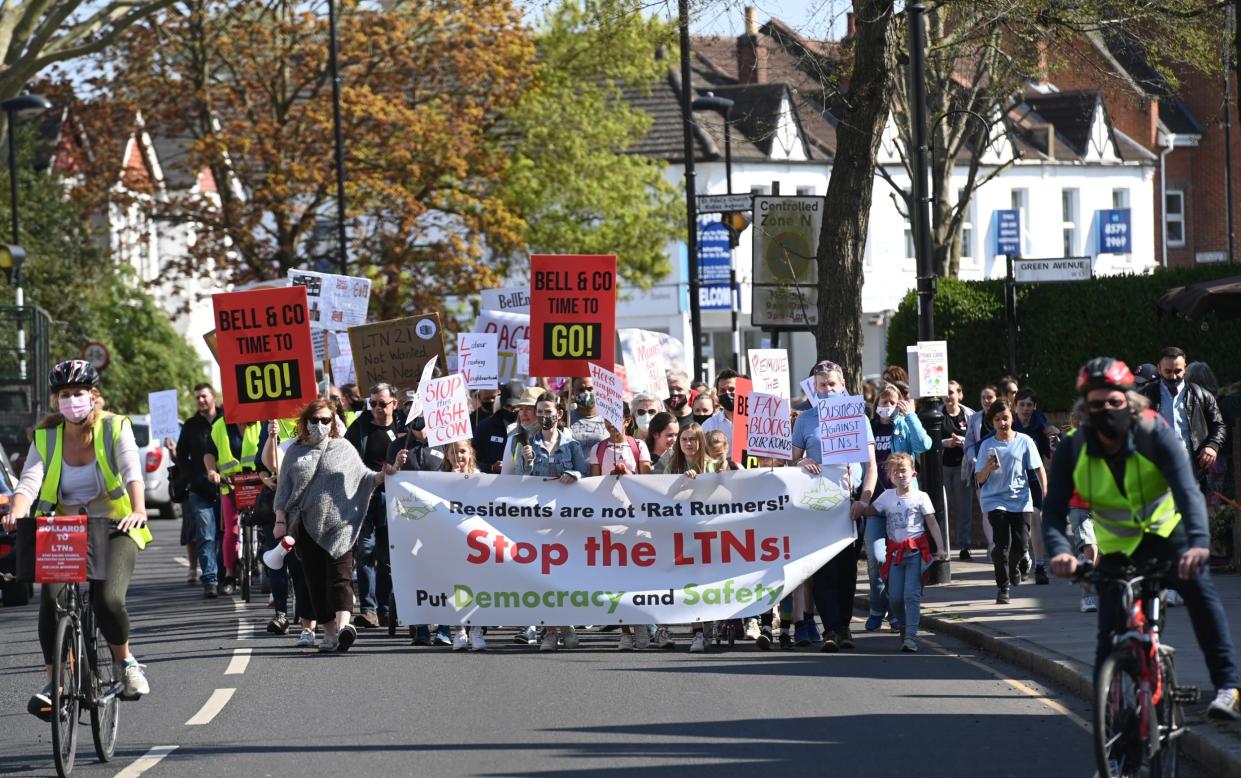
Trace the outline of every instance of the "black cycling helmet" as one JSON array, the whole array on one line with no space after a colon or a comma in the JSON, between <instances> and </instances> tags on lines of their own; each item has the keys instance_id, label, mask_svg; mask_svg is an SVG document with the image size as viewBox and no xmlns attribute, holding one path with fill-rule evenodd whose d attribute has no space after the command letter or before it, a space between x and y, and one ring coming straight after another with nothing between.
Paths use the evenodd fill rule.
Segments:
<instances>
[{"instance_id":1,"label":"black cycling helmet","mask_svg":"<svg viewBox=\"0 0 1241 778\"><path fill-rule=\"evenodd\" d=\"M62 362L53 367L49 375L49 389L54 392L67 387L98 387L100 380L99 373L91 363L84 360L76 359Z\"/></svg>"},{"instance_id":2,"label":"black cycling helmet","mask_svg":"<svg viewBox=\"0 0 1241 778\"><path fill-rule=\"evenodd\" d=\"M1079 372L1076 384L1078 391L1083 396L1091 390L1100 389L1112 389L1124 391L1134 388L1135 379L1127 365L1122 361L1107 357L1097 357L1084 364Z\"/></svg>"}]
</instances>

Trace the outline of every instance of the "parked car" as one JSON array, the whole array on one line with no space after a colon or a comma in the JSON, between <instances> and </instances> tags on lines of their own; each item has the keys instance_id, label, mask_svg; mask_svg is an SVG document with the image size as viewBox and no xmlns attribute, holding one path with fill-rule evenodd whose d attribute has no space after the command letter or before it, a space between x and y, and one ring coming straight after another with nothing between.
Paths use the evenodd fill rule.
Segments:
<instances>
[{"instance_id":1,"label":"parked car","mask_svg":"<svg viewBox=\"0 0 1241 778\"><path fill-rule=\"evenodd\" d=\"M144 468L145 496L147 510L151 517L179 519L179 507L171 500L168 474L169 468L173 463L171 454L161 441L151 440L149 417L144 415L130 416L141 462Z\"/></svg>"},{"instance_id":2,"label":"parked car","mask_svg":"<svg viewBox=\"0 0 1241 778\"><path fill-rule=\"evenodd\" d=\"M0 513L7 513L18 479L4 450L0 446ZM27 604L33 595L33 584L12 581L0 583L0 601L5 606L17 606ZM0 532L0 573L13 576L16 571L15 535Z\"/></svg>"}]
</instances>

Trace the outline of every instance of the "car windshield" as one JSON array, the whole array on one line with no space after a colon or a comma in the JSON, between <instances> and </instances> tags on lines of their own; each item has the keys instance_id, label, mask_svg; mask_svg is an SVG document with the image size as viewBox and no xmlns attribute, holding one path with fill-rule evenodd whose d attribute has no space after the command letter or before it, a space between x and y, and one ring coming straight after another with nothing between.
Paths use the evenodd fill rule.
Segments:
<instances>
[{"instance_id":1,"label":"car windshield","mask_svg":"<svg viewBox=\"0 0 1241 778\"><path fill-rule=\"evenodd\" d=\"M150 432L149 428L146 424L138 423L132 423L133 431L137 447L140 449L149 445L150 441Z\"/></svg>"}]
</instances>

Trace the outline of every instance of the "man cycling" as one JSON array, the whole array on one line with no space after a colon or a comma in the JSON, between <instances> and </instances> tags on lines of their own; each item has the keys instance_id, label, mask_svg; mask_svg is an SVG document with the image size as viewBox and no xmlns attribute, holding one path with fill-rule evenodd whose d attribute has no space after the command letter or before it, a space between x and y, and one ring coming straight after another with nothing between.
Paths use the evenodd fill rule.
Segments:
<instances>
[{"instance_id":1,"label":"man cycling","mask_svg":"<svg viewBox=\"0 0 1241 778\"><path fill-rule=\"evenodd\" d=\"M1058 447L1052 462L1048 490L1043 502L1043 529L1053 573L1061 577L1072 576L1078 564L1066 536L1067 511L1073 496L1092 510L1101 566L1116 566L1130 559L1138 562L1164 560L1177 563L1178 575L1168 583L1183 599L1218 695L1207 710L1213 718L1241 719L1238 672L1225 612L1206 567L1209 557L1209 538L1204 498L1195 481L1185 447L1170 427L1132 390L1135 379L1124 362L1100 356L1082 366L1076 384L1086 404L1087 421ZM1119 590L1109 586L1100 592L1095 669L1111 651L1110 635L1125 625Z\"/></svg>"},{"instance_id":2,"label":"man cycling","mask_svg":"<svg viewBox=\"0 0 1241 778\"><path fill-rule=\"evenodd\" d=\"M10 530L33 509L36 515L76 515L107 516L118 523L109 540L107 580L93 584L92 601L97 622L110 647L123 687L123 697L134 699L149 692L148 681L129 647L129 620L124 601L138 552L152 540L145 513L143 472L129 419L102 411L98 372L88 361L72 360L55 365L49 376L49 389L57 398L59 411L39 423L12 504L12 512L2 520L5 530ZM38 632L50 682L30 699L28 711L46 720L51 720L51 669L55 624L55 600L63 584L45 584L42 588Z\"/></svg>"}]
</instances>

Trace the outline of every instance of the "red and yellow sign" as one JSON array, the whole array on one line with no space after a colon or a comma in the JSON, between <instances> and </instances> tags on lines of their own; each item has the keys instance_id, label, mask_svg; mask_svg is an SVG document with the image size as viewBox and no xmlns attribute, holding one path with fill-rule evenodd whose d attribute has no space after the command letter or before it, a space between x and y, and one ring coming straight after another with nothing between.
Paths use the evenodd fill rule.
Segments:
<instances>
[{"instance_id":1,"label":"red and yellow sign","mask_svg":"<svg viewBox=\"0 0 1241 778\"><path fill-rule=\"evenodd\" d=\"M593 362L610 369L615 362L616 256L605 255L532 255L531 260L530 331L530 373L537 376L589 376L589 364Z\"/></svg>"}]
</instances>

